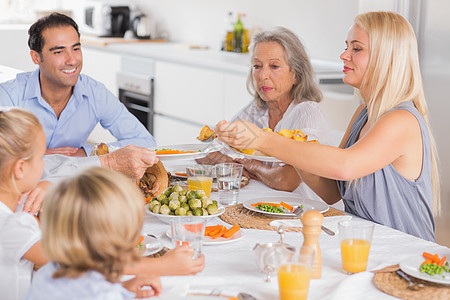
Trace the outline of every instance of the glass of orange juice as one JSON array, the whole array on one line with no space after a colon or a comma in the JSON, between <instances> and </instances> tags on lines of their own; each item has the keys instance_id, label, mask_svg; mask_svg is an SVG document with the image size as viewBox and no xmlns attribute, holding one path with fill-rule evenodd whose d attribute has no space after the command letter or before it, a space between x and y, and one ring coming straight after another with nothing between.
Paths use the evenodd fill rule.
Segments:
<instances>
[{"instance_id":1,"label":"glass of orange juice","mask_svg":"<svg viewBox=\"0 0 450 300\"><path fill-rule=\"evenodd\" d=\"M314 256L314 248L302 247L299 256L295 256L292 261L279 267L278 272L278 283L280 300L306 300L312 271L312 267Z\"/></svg>"},{"instance_id":2,"label":"glass of orange juice","mask_svg":"<svg viewBox=\"0 0 450 300\"><path fill-rule=\"evenodd\" d=\"M339 229L342 264L343 271L348 274L358 273L366 270L374 227L374 223L361 220L350 220L346 221L342 221L338 223Z\"/></svg>"},{"instance_id":3,"label":"glass of orange juice","mask_svg":"<svg viewBox=\"0 0 450 300\"><path fill-rule=\"evenodd\" d=\"M212 178L214 166L210 165L194 165L186 167L186 171L188 180L188 188L191 192L191 190L203 190L208 198L210 198L210 193L211 193L213 177Z\"/></svg>"}]
</instances>

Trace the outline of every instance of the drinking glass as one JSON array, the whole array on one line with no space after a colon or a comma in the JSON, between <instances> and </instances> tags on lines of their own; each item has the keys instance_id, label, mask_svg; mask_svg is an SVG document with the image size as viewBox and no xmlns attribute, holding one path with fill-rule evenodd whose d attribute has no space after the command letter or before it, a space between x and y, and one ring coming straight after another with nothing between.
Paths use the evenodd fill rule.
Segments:
<instances>
[{"instance_id":1,"label":"drinking glass","mask_svg":"<svg viewBox=\"0 0 450 300\"><path fill-rule=\"evenodd\" d=\"M299 255L293 258L293 259L290 263L282 265L278 270L278 283L280 300L306 300L312 272L312 267L315 253L313 248L306 247L302 247Z\"/></svg>"},{"instance_id":2,"label":"drinking glass","mask_svg":"<svg viewBox=\"0 0 450 300\"><path fill-rule=\"evenodd\" d=\"M217 182L218 184L219 199L219 203L225 206L229 205L236 204L238 200L242 177L243 165L236 163L222 163L215 166Z\"/></svg>"},{"instance_id":3,"label":"drinking glass","mask_svg":"<svg viewBox=\"0 0 450 300\"><path fill-rule=\"evenodd\" d=\"M179 247L183 245L188 245L194 249L194 254L193 259L198 258L201 254L202 250L203 238L205 232L205 228L206 220L201 218L189 217L178 217L171 221L171 228L173 247Z\"/></svg>"},{"instance_id":4,"label":"drinking glass","mask_svg":"<svg viewBox=\"0 0 450 300\"><path fill-rule=\"evenodd\" d=\"M342 221L338 223L340 241L342 264L343 271L348 274L351 274L364 271L366 270L374 226L373 223L361 220L348 220L346 221Z\"/></svg>"},{"instance_id":5,"label":"drinking glass","mask_svg":"<svg viewBox=\"0 0 450 300\"><path fill-rule=\"evenodd\" d=\"M186 167L187 176L188 180L188 189L194 191L199 189L204 191L207 197L210 198L211 191L213 178L212 179L212 175L214 167L210 165L194 165Z\"/></svg>"}]
</instances>

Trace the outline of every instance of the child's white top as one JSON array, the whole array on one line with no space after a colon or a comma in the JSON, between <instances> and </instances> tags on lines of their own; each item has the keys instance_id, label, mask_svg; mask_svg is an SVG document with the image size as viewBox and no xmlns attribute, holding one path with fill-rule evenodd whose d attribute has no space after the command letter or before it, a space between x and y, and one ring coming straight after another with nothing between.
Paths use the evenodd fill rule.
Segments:
<instances>
[{"instance_id":1,"label":"child's white top","mask_svg":"<svg viewBox=\"0 0 450 300\"><path fill-rule=\"evenodd\" d=\"M4 203L0 201L0 283L1 299L5 300L14 299L24 299L26 293L30 285L33 268L33 263L25 259L21 257L37 242L41 239L41 231L37 221L31 214L20 211L15 213L8 207Z\"/></svg>"},{"instance_id":2,"label":"child's white top","mask_svg":"<svg viewBox=\"0 0 450 300\"><path fill-rule=\"evenodd\" d=\"M26 297L27 300L44 300L53 299L76 300L80 299L99 300L113 300L134 299L136 294L127 290L119 283L112 283L106 280L104 276L100 273L92 270L85 273L77 278L52 278L53 273L57 270L58 266L54 263L50 262L38 270L35 275L31 286Z\"/></svg>"}]
</instances>

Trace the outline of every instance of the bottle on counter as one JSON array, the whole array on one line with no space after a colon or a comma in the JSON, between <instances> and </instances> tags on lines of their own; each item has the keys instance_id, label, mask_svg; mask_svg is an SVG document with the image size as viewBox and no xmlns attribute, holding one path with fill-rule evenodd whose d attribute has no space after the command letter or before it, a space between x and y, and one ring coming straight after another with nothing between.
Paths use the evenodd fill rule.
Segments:
<instances>
[{"instance_id":1,"label":"bottle on counter","mask_svg":"<svg viewBox=\"0 0 450 300\"><path fill-rule=\"evenodd\" d=\"M242 52L244 53L248 53L249 51L248 46L249 48L250 39L248 31L248 29L244 28L243 35L243 40L242 44L243 44L242 48Z\"/></svg>"},{"instance_id":2,"label":"bottle on counter","mask_svg":"<svg viewBox=\"0 0 450 300\"><path fill-rule=\"evenodd\" d=\"M242 23L240 19L241 18L241 14L238 14L238 18L236 23L234 27L234 32L233 47L233 51L236 52L242 52L243 44L243 36L244 28Z\"/></svg>"},{"instance_id":3,"label":"bottle on counter","mask_svg":"<svg viewBox=\"0 0 450 300\"><path fill-rule=\"evenodd\" d=\"M224 51L228 51L232 52L233 50L233 45L234 27L233 12L228 12L226 20L226 31L224 44L223 49Z\"/></svg>"}]
</instances>

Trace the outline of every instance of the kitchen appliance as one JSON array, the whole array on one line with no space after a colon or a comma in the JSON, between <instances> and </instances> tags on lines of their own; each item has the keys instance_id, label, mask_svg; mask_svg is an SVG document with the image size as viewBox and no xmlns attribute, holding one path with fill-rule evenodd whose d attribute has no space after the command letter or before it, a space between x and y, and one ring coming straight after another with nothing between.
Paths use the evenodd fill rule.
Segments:
<instances>
[{"instance_id":1,"label":"kitchen appliance","mask_svg":"<svg viewBox=\"0 0 450 300\"><path fill-rule=\"evenodd\" d=\"M119 90L119 99L126 107L148 130L153 135L153 79L147 76L124 72L119 72L117 75L117 82Z\"/></svg>"},{"instance_id":2,"label":"kitchen appliance","mask_svg":"<svg viewBox=\"0 0 450 300\"><path fill-rule=\"evenodd\" d=\"M131 14L134 8L129 5L127 1L108 1L85 1L75 13L74 16L79 26L80 32L83 33L103 37L123 37L125 33L130 27Z\"/></svg>"},{"instance_id":3,"label":"kitchen appliance","mask_svg":"<svg viewBox=\"0 0 450 300\"><path fill-rule=\"evenodd\" d=\"M153 81L154 73L154 60L149 60L141 59L129 56L122 56L122 70L116 74L116 77L118 89L118 95L119 99L125 106L148 130L153 136L154 130L153 126L154 122L154 111L153 107L154 99Z\"/></svg>"},{"instance_id":4,"label":"kitchen appliance","mask_svg":"<svg viewBox=\"0 0 450 300\"><path fill-rule=\"evenodd\" d=\"M139 14L141 15L138 15L132 20L131 25L131 29L135 37L139 39L149 39L151 38L150 29L150 24L149 20L147 16L143 14Z\"/></svg>"}]
</instances>

